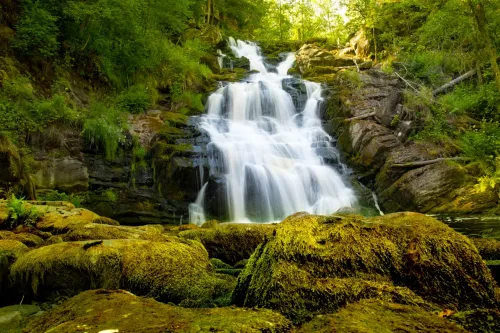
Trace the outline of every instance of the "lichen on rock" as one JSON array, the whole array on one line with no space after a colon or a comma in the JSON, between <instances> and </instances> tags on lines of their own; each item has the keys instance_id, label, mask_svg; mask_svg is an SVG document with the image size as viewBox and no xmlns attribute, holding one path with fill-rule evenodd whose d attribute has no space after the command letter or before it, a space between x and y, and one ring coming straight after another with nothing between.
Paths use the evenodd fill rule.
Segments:
<instances>
[{"instance_id":1,"label":"lichen on rock","mask_svg":"<svg viewBox=\"0 0 500 333\"><path fill-rule=\"evenodd\" d=\"M476 249L467 237L460 235L444 224L430 217L415 213L399 213L368 219L357 216L319 216L298 213L285 219L276 230L276 236L258 248L239 277L237 287L233 294L233 301L238 305L264 307L278 310L296 322L301 322L315 314L331 312L347 304L361 299L374 298L392 302L429 308L431 303L452 309L465 310L477 307L495 308L500 300L496 284Z\"/></svg>"}]
</instances>

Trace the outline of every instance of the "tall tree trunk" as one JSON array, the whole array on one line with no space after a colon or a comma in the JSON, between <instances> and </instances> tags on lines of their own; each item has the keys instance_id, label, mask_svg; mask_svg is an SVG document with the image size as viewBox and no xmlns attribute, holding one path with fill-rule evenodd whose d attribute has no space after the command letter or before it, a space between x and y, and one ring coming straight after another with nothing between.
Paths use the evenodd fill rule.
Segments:
<instances>
[{"instance_id":1,"label":"tall tree trunk","mask_svg":"<svg viewBox=\"0 0 500 333\"><path fill-rule=\"evenodd\" d=\"M498 92L500 93L500 70L497 61L497 55L495 47L490 36L486 22L486 17L483 4L481 2L473 3L473 0L468 0L468 3L472 11L477 25L478 31L484 43L485 48L490 58L492 69L495 75L495 79Z\"/></svg>"}]
</instances>

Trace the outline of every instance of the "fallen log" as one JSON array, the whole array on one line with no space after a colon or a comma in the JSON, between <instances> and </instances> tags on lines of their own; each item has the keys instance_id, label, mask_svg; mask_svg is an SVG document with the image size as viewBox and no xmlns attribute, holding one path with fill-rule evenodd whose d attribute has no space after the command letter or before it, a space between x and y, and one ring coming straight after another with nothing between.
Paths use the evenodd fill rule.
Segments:
<instances>
[{"instance_id":1,"label":"fallen log","mask_svg":"<svg viewBox=\"0 0 500 333\"><path fill-rule=\"evenodd\" d=\"M409 162L398 164L392 164L391 167L407 168L424 166L444 161L467 161L471 159L464 157L451 157L449 158L439 158L431 160L421 161Z\"/></svg>"},{"instance_id":2,"label":"fallen log","mask_svg":"<svg viewBox=\"0 0 500 333\"><path fill-rule=\"evenodd\" d=\"M346 119L345 118L345 122L350 122L356 120L365 119L376 115L376 112L372 112L367 114L366 114L350 118Z\"/></svg>"},{"instance_id":3,"label":"fallen log","mask_svg":"<svg viewBox=\"0 0 500 333\"><path fill-rule=\"evenodd\" d=\"M433 91L433 95L435 96L443 92L457 84L475 75L477 71L475 70L477 69L473 69L446 84L440 87Z\"/></svg>"}]
</instances>

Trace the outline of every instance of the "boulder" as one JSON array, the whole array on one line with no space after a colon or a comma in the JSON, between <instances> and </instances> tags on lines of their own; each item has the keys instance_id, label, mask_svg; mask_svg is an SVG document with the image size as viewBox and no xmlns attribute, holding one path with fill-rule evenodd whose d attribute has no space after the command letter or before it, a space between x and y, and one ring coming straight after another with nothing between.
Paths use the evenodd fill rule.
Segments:
<instances>
[{"instance_id":1,"label":"boulder","mask_svg":"<svg viewBox=\"0 0 500 333\"><path fill-rule=\"evenodd\" d=\"M41 190L54 189L69 193L87 192L89 185L89 178L88 169L82 161L71 157L65 157L63 158L49 158L35 163L34 177L35 179L37 189Z\"/></svg>"},{"instance_id":2,"label":"boulder","mask_svg":"<svg viewBox=\"0 0 500 333\"><path fill-rule=\"evenodd\" d=\"M250 307L258 306L277 310L297 322L302 322L315 314L331 312L347 304L363 299L374 298L401 304L422 306L428 310L430 302L451 309L466 310L480 307L493 308L499 306L500 296L497 286L484 262L470 240L433 218L417 213L400 213L367 219L354 215L333 215L328 217L297 213L284 220L276 230L276 236L259 246L240 275L233 296L235 304Z\"/></svg>"},{"instance_id":3,"label":"boulder","mask_svg":"<svg viewBox=\"0 0 500 333\"><path fill-rule=\"evenodd\" d=\"M160 303L152 299L139 297L122 290L109 291L103 290L94 290L85 292L73 298L31 322L24 332L29 333L49 332L54 333L61 333L83 331L90 333L132 332L138 333L187 332L235 332L250 333L267 332L272 333L289 332L292 324L280 314L266 309L219 308L213 309L188 309Z\"/></svg>"},{"instance_id":4,"label":"boulder","mask_svg":"<svg viewBox=\"0 0 500 333\"><path fill-rule=\"evenodd\" d=\"M32 319L36 317L36 315L41 313L41 309L36 305L13 305L1 308L0 309L0 332L5 333L20 333Z\"/></svg>"},{"instance_id":5,"label":"boulder","mask_svg":"<svg viewBox=\"0 0 500 333\"><path fill-rule=\"evenodd\" d=\"M353 49L357 57L365 58L369 56L370 52L370 43L368 39L364 30L359 30L349 41L349 46Z\"/></svg>"},{"instance_id":6,"label":"boulder","mask_svg":"<svg viewBox=\"0 0 500 333\"><path fill-rule=\"evenodd\" d=\"M481 256L485 260L500 260L500 240L491 238L471 238L472 241L478 250Z\"/></svg>"},{"instance_id":7,"label":"boulder","mask_svg":"<svg viewBox=\"0 0 500 333\"><path fill-rule=\"evenodd\" d=\"M363 63L362 59L352 57L344 55L340 56L331 51L325 50L313 44L304 44L296 53L296 65L300 72L304 73L318 67L340 67L355 66L355 62L359 64Z\"/></svg>"},{"instance_id":8,"label":"boulder","mask_svg":"<svg viewBox=\"0 0 500 333\"><path fill-rule=\"evenodd\" d=\"M99 223L108 222L108 220L103 220L100 216L89 210L81 208L74 208L63 206L38 206L38 210L45 210L45 214L37 221L36 226L39 230L48 231L57 234L65 233L74 228L92 223Z\"/></svg>"},{"instance_id":9,"label":"boulder","mask_svg":"<svg viewBox=\"0 0 500 333\"><path fill-rule=\"evenodd\" d=\"M269 224L227 223L217 225L211 228L203 228L181 232L179 236L185 239L191 239L200 241L208 251L210 257L219 259L226 263L233 265L244 259L248 259L256 249L258 245L265 241L267 237L271 236L276 229L277 225Z\"/></svg>"},{"instance_id":10,"label":"boulder","mask_svg":"<svg viewBox=\"0 0 500 333\"><path fill-rule=\"evenodd\" d=\"M17 240L30 247L33 247L41 245L44 241L43 238L33 234L25 232L21 233L16 233L9 231L2 230L1 232L0 230L0 240L4 239L7 240Z\"/></svg>"},{"instance_id":11,"label":"boulder","mask_svg":"<svg viewBox=\"0 0 500 333\"><path fill-rule=\"evenodd\" d=\"M162 242L163 241L167 241L172 238L162 234L162 230L152 227L145 226L139 227L131 227L108 225L91 223L73 228L66 234L62 236L64 241L77 241L94 240L117 239L127 239L146 240Z\"/></svg>"},{"instance_id":12,"label":"boulder","mask_svg":"<svg viewBox=\"0 0 500 333\"><path fill-rule=\"evenodd\" d=\"M365 300L348 305L336 313L332 314L316 316L313 320L303 325L298 329L298 333L357 333L402 332L412 333L421 332L458 333L466 333L468 331L453 323L451 323L435 314L424 310L418 307L374 300Z\"/></svg>"},{"instance_id":13,"label":"boulder","mask_svg":"<svg viewBox=\"0 0 500 333\"><path fill-rule=\"evenodd\" d=\"M224 302L233 286L233 280L225 275L218 275L214 273L209 261L207 252L199 242L172 237L166 242L154 242L142 240L109 240L89 242L70 242L60 243L36 249L18 259L11 268L11 275L16 282L26 288L28 296L30 288L35 299L45 299L55 292L71 296L83 290L102 288L116 289L121 288L143 295L148 295L164 301L194 305L212 305Z\"/></svg>"},{"instance_id":14,"label":"boulder","mask_svg":"<svg viewBox=\"0 0 500 333\"><path fill-rule=\"evenodd\" d=\"M374 122L365 120L357 120L349 123L344 131L339 138L339 143L344 152L351 156L356 156L356 162L359 166L369 170L376 171L382 167L390 153L392 149L402 144L395 135L388 129Z\"/></svg>"}]
</instances>

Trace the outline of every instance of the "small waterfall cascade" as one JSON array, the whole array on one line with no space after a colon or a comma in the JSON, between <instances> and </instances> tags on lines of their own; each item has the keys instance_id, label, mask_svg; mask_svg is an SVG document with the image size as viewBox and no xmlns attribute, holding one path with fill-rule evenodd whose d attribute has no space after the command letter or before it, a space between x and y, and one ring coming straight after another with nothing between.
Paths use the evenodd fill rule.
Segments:
<instances>
[{"instance_id":1,"label":"small waterfall cascade","mask_svg":"<svg viewBox=\"0 0 500 333\"><path fill-rule=\"evenodd\" d=\"M291 214L302 211L318 214L330 214L342 207L352 207L356 202L355 194L346 184L337 169L325 164L318 151L327 149L335 151L331 144L333 139L323 129L318 113L323 98L321 84L295 79L302 88L303 102L296 104L285 88L285 81L292 79L287 73L295 61L294 54L290 54L275 68L276 72L267 69L257 44L230 38L229 45L235 56L249 58L251 69L259 72L250 75L244 82L230 83L220 88L209 97L207 104L207 114L203 116L199 124L200 130L208 133L211 141L207 147L210 166L210 177L218 179L223 198L225 214L231 222L269 222L280 221ZM208 183L204 184L195 203L190 205L190 222L198 224L205 222L205 205Z\"/></svg>"}]
</instances>

